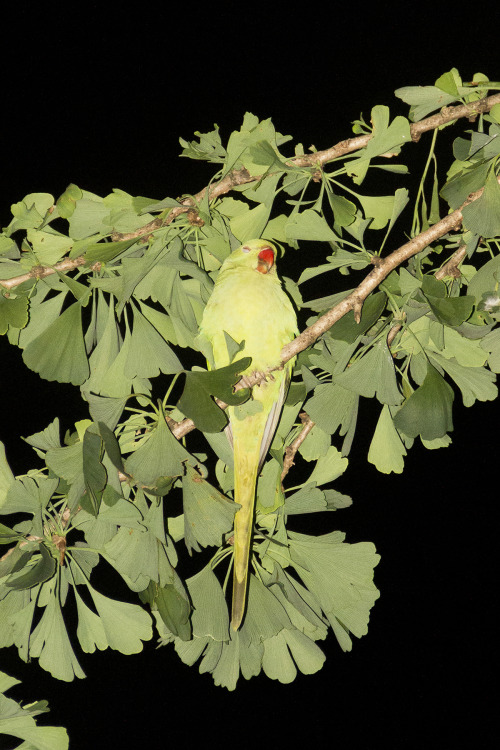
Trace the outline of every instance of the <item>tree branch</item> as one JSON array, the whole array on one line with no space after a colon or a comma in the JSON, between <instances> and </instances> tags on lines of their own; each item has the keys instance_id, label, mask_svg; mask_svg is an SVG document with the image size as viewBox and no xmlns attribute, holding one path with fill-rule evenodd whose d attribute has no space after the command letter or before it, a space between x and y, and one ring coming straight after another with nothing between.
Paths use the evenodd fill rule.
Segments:
<instances>
[{"instance_id":1,"label":"tree branch","mask_svg":"<svg viewBox=\"0 0 500 750\"><path fill-rule=\"evenodd\" d=\"M282 349L280 364L268 370L267 375L283 367L285 363L312 345L342 317L353 309L356 322L360 320L363 302L374 289L397 267L447 233L460 227L463 219L462 208L479 198L483 192L483 188L469 195L462 206L382 259L377 258L377 264L357 288ZM217 183L206 187L194 196L183 200L183 206L174 208L162 223L157 219L133 233L116 235L120 239L129 239L149 234L153 230L169 224L181 213L187 211L202 200L209 189L210 200L226 193L236 186L260 180L262 176L252 176L245 169L233 171ZM488 111L495 104L500 103L500 93L469 104L445 108L439 113L409 126L413 141L418 140L423 132L434 129L447 122ZM288 160L298 166L311 166L325 163L333 159L364 147L372 136L365 135L343 141L326 150ZM72 259L66 259L50 267L36 266L28 273L18 277L0 281L0 285L9 290L32 278L43 278L59 271L68 271L85 264L85 256ZM166 421L173 434L178 440L196 428L194 420L186 418L179 423L167 416ZM460 247L441 270L439 278L453 270L464 257ZM234 390L255 386L264 379L261 373L253 373L245 377L245 384L237 383ZM227 405L219 399L215 399L220 408L226 409Z\"/></svg>"},{"instance_id":2,"label":"tree branch","mask_svg":"<svg viewBox=\"0 0 500 750\"><path fill-rule=\"evenodd\" d=\"M143 237L147 238L154 231L170 224L180 215L199 205L209 191L209 201L226 194L236 187L261 180L263 175L253 176L245 169L232 171L219 181L205 187L193 196L189 196L183 199L180 206L172 208L167 217L155 219L141 228L129 233L112 233L113 240L125 240ZM479 113L487 112L496 104L500 103L500 93L483 98L472 103L453 107L446 107L436 114L410 125L411 140L417 142L423 133L437 128L446 123L466 117L472 118ZM303 167L323 166L334 159L364 148L372 137L372 133L344 140L327 149L305 155L297 156L287 160L287 164ZM85 256L80 256L73 259L66 259L52 266L34 266L28 274L0 281L0 285L9 290L33 278L44 278L59 271L66 272L85 264Z\"/></svg>"},{"instance_id":3,"label":"tree branch","mask_svg":"<svg viewBox=\"0 0 500 750\"><path fill-rule=\"evenodd\" d=\"M462 209L482 195L483 189L470 194L464 204L428 229L398 248L385 258L377 258L377 263L375 267L356 288L339 303L332 308L281 350L281 364L268 369L267 374L282 368L285 363L312 345L338 321L353 309L356 322L359 322L363 303L368 296L391 272L405 261L417 254L441 237L451 231L459 228L463 220ZM169 425L175 437L179 439L195 429L196 425L190 418ZM251 387L263 381L262 373L253 373L245 377L245 387ZM218 405L224 409L228 406L217 400ZM237 382L235 391L244 386Z\"/></svg>"},{"instance_id":4,"label":"tree branch","mask_svg":"<svg viewBox=\"0 0 500 750\"><path fill-rule=\"evenodd\" d=\"M193 196L187 197L181 201L182 206L173 208L162 222L157 219L132 233L116 233L113 238L119 240L132 239L149 233L153 230L169 224L182 213L200 204L209 191L209 201L228 193L234 188L242 185L260 181L265 175L251 176L246 169L232 171L219 181L205 187ZM416 143L423 133L437 128L449 122L466 117L472 117L488 111L496 104L500 103L500 93L483 98L472 103L453 107L445 107L437 114L410 125L411 140ZM304 155L293 157L287 160L287 164L300 167L315 167L322 166L335 159L366 147L374 134L367 134L346 139L327 149Z\"/></svg>"},{"instance_id":5,"label":"tree branch","mask_svg":"<svg viewBox=\"0 0 500 750\"><path fill-rule=\"evenodd\" d=\"M487 112L496 104L500 103L500 93L498 93L467 104L450 107L445 107L438 113L411 125L410 130L413 141L418 141L423 133L437 128L445 124L461 118L466 117L472 120L479 114Z\"/></svg>"},{"instance_id":6,"label":"tree branch","mask_svg":"<svg viewBox=\"0 0 500 750\"><path fill-rule=\"evenodd\" d=\"M84 255L73 259L65 259L57 263L53 266L33 266L30 271L22 275L8 279L0 279L0 285L9 290L14 288L27 281L34 279L42 279L57 272L67 272L83 265L86 263Z\"/></svg>"}]
</instances>

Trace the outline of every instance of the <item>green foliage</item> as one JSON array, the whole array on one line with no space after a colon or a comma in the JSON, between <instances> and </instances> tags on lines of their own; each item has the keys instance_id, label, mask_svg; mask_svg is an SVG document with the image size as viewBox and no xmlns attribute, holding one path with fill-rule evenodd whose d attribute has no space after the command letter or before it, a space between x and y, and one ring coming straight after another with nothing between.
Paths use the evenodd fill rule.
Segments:
<instances>
[{"instance_id":1,"label":"green foliage","mask_svg":"<svg viewBox=\"0 0 500 750\"><path fill-rule=\"evenodd\" d=\"M0 734L8 735L24 741L20 748L39 750L67 750L69 746L69 739L66 731L63 727L45 726L38 726L34 717L49 711L47 700L40 700L23 706L11 698L5 697L5 692L16 685L20 684L20 681L0 671Z\"/></svg>"},{"instance_id":2,"label":"green foliage","mask_svg":"<svg viewBox=\"0 0 500 750\"><path fill-rule=\"evenodd\" d=\"M380 413L367 458L383 473L402 473L406 454L417 438L431 450L451 443L454 397L461 397L465 406L497 398L496 373L500 372L500 260L499 106L468 123L455 140L444 185L436 167L436 135L415 197L402 185L389 195L358 188L373 169L391 170L401 182L408 172L400 157L411 147L410 124L453 103L473 103L497 86L479 74L465 85L454 68L430 86L400 88L396 94L411 107L409 117L391 116L388 106L374 106L370 125L356 120L353 132L372 136L361 151L323 161L275 131L273 123L247 113L240 128L223 144L217 127L191 142L181 139L182 156L215 164L212 183L235 170L245 178L233 193L187 201L134 197L118 190L103 198L71 184L57 200L47 193L33 193L12 206L12 221L0 236L0 332L22 350L24 363L43 378L78 385L91 417L75 424L61 442L59 419L25 440L35 451L39 467L14 478L0 443L0 515L16 517L0 526L0 646L16 645L22 659L38 658L40 666L62 680L84 677L74 648L90 653L111 647L125 654L138 653L156 628L162 644L172 642L182 661L212 674L215 683L234 690L240 674L247 679L261 672L284 683L319 670L325 658L318 644L332 630L344 651L367 632L370 608L378 597L372 575L379 558L370 542L348 544L339 530L316 536L288 531L288 516L346 509L352 500L330 486L346 469L356 434L360 399L375 399ZM287 257L279 266L304 328L346 297L378 262L389 240L395 249L408 235L415 236L463 204L471 192L480 190L481 196L464 207L462 229L443 236L391 272L363 303L360 317L349 311L297 358L293 383L259 481L247 614L239 631L230 630L226 598L232 556L233 478L231 447L222 432L228 421L215 399L250 410L256 407L247 389L233 390L241 371L250 363L241 357L243 342L227 341L233 363L219 370L202 369L212 357L197 330L220 265L234 247L258 235L291 248L302 265L298 280L288 278ZM64 730L37 729L28 710L8 709L3 726L32 744L55 748L64 747ZM91 582L92 571L105 560L139 597L136 604L102 595ZM308 471L284 462L303 428L302 411L315 423L298 449ZM190 555L206 554L199 571L184 581L177 550L184 545ZM190 418L204 436L206 453L181 420ZM318 266L309 265L310 242L324 252ZM333 285L330 295L312 297L322 279ZM446 261L463 247L466 257L451 267ZM66 626L75 615L78 624L70 639Z\"/></svg>"}]
</instances>

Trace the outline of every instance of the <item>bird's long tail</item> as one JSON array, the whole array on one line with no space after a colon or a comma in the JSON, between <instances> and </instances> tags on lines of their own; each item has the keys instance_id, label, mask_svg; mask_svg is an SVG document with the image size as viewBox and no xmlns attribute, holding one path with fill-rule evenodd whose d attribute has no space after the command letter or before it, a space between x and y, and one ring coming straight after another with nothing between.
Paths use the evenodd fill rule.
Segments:
<instances>
[{"instance_id":1,"label":"bird's long tail","mask_svg":"<svg viewBox=\"0 0 500 750\"><path fill-rule=\"evenodd\" d=\"M254 441L254 445L248 447L246 437L233 434L234 446L235 500L241 507L235 515L234 526L234 561L231 626L234 630L238 629L242 621L245 609L253 522L256 484L259 464L260 440Z\"/></svg>"}]
</instances>

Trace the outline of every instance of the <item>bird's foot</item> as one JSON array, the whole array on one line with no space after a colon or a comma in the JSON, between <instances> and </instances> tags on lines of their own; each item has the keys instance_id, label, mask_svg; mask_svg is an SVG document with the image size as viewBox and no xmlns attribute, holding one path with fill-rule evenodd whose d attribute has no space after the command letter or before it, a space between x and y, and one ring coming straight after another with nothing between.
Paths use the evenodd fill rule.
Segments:
<instances>
[{"instance_id":1,"label":"bird's foot","mask_svg":"<svg viewBox=\"0 0 500 750\"><path fill-rule=\"evenodd\" d=\"M240 381L243 386L248 388L252 388L256 385L261 385L265 384L269 380L275 380L273 373L269 371L261 371L255 370L251 374L242 376ZM258 379L256 384L256 379Z\"/></svg>"}]
</instances>

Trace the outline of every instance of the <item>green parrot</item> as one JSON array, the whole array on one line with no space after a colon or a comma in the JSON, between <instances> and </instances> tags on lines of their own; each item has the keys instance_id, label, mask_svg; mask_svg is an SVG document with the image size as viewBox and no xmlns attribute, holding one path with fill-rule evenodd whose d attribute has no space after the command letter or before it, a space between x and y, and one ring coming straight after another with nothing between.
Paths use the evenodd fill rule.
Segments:
<instances>
[{"instance_id":1,"label":"green parrot","mask_svg":"<svg viewBox=\"0 0 500 750\"><path fill-rule=\"evenodd\" d=\"M234 359L250 356L252 360L250 367L242 373L263 372L280 363L280 353L284 345L291 341L298 332L296 316L290 300L283 291L276 270L276 248L269 242L256 238L245 243L230 254L221 267L211 296L206 306L199 333L211 343L213 354L213 366L218 369L231 363L224 331L238 343L244 342L244 347ZM234 516L234 562L231 625L235 631L239 628L245 611L246 595L257 478L274 435L289 385L293 364L292 359L253 389L251 408L245 408L249 402L241 407L228 407L229 422L226 432L233 448L235 485L234 499L241 507Z\"/></svg>"}]
</instances>

